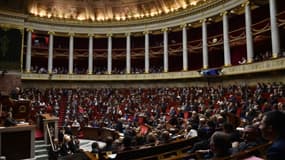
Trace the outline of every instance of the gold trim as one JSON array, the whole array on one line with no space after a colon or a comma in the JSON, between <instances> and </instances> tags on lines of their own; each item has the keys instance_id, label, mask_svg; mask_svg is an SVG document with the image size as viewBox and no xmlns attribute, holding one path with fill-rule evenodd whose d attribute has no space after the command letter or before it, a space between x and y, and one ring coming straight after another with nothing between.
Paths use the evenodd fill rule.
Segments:
<instances>
[{"instance_id":1,"label":"gold trim","mask_svg":"<svg viewBox=\"0 0 285 160\"><path fill-rule=\"evenodd\" d=\"M169 28L162 28L161 30L162 32L166 32L169 31Z\"/></svg>"},{"instance_id":2,"label":"gold trim","mask_svg":"<svg viewBox=\"0 0 285 160\"><path fill-rule=\"evenodd\" d=\"M225 64L224 67L228 67L232 66L232 64Z\"/></svg>"},{"instance_id":3,"label":"gold trim","mask_svg":"<svg viewBox=\"0 0 285 160\"><path fill-rule=\"evenodd\" d=\"M114 35L111 33L107 33L106 36L108 37L112 37Z\"/></svg>"},{"instance_id":4,"label":"gold trim","mask_svg":"<svg viewBox=\"0 0 285 160\"><path fill-rule=\"evenodd\" d=\"M207 18L202 18L204 19L199 20L200 23L207 22Z\"/></svg>"},{"instance_id":5,"label":"gold trim","mask_svg":"<svg viewBox=\"0 0 285 160\"><path fill-rule=\"evenodd\" d=\"M275 58L273 59L278 58L278 54L276 53L272 53L272 58Z\"/></svg>"},{"instance_id":6,"label":"gold trim","mask_svg":"<svg viewBox=\"0 0 285 160\"><path fill-rule=\"evenodd\" d=\"M131 36L131 33L130 32L126 32L125 35L126 36Z\"/></svg>"},{"instance_id":7,"label":"gold trim","mask_svg":"<svg viewBox=\"0 0 285 160\"><path fill-rule=\"evenodd\" d=\"M108 26L121 25L119 26L134 24L132 25L151 23L159 21L166 21L170 19L175 19L175 18L187 15L193 15L199 13L201 13L209 9L217 6L222 5L231 0L208 0L202 4L197 5L189 7L185 9L179 9L178 11L170 12L166 14L162 14L157 16L152 16L135 19L128 19L120 21L118 21L115 19L110 20L110 19L102 21L96 21L98 20L93 21L88 19L89 20L83 20L69 19L65 19L53 17L52 18L42 17L37 16L29 14L29 16L27 16L27 21L41 21L47 23L47 21L54 23L65 23L81 25L92 24L90 25Z\"/></svg>"},{"instance_id":8,"label":"gold trim","mask_svg":"<svg viewBox=\"0 0 285 160\"><path fill-rule=\"evenodd\" d=\"M92 33L88 33L88 37L93 37L95 35Z\"/></svg>"},{"instance_id":9,"label":"gold trim","mask_svg":"<svg viewBox=\"0 0 285 160\"><path fill-rule=\"evenodd\" d=\"M183 28L189 26L185 23L186 24L182 24L178 27Z\"/></svg>"},{"instance_id":10,"label":"gold trim","mask_svg":"<svg viewBox=\"0 0 285 160\"><path fill-rule=\"evenodd\" d=\"M249 64L253 63L253 59L251 58L252 59L248 59L246 63Z\"/></svg>"},{"instance_id":11,"label":"gold trim","mask_svg":"<svg viewBox=\"0 0 285 160\"><path fill-rule=\"evenodd\" d=\"M70 36L75 36L75 33L71 32L70 33L69 31L68 36L72 37Z\"/></svg>"},{"instance_id":12,"label":"gold trim","mask_svg":"<svg viewBox=\"0 0 285 160\"><path fill-rule=\"evenodd\" d=\"M243 7L247 7L245 6L250 5L250 1L249 0L245 0L241 5Z\"/></svg>"},{"instance_id":13,"label":"gold trim","mask_svg":"<svg viewBox=\"0 0 285 160\"><path fill-rule=\"evenodd\" d=\"M32 28L27 28L26 31L29 32L34 32L34 29Z\"/></svg>"},{"instance_id":14,"label":"gold trim","mask_svg":"<svg viewBox=\"0 0 285 160\"><path fill-rule=\"evenodd\" d=\"M144 31L143 32L144 35L149 34L152 32L148 30Z\"/></svg>"},{"instance_id":15,"label":"gold trim","mask_svg":"<svg viewBox=\"0 0 285 160\"><path fill-rule=\"evenodd\" d=\"M4 28L9 29L19 29L20 30L25 28L21 25L7 24L0 24L0 28L6 29Z\"/></svg>"},{"instance_id":16,"label":"gold trim","mask_svg":"<svg viewBox=\"0 0 285 160\"><path fill-rule=\"evenodd\" d=\"M208 69L208 65L203 65L203 69Z\"/></svg>"},{"instance_id":17,"label":"gold trim","mask_svg":"<svg viewBox=\"0 0 285 160\"><path fill-rule=\"evenodd\" d=\"M220 16L228 15L229 12L228 11L224 11L220 13Z\"/></svg>"},{"instance_id":18,"label":"gold trim","mask_svg":"<svg viewBox=\"0 0 285 160\"><path fill-rule=\"evenodd\" d=\"M53 31L48 31L48 34L51 35L55 35L55 32Z\"/></svg>"},{"instance_id":19,"label":"gold trim","mask_svg":"<svg viewBox=\"0 0 285 160\"><path fill-rule=\"evenodd\" d=\"M105 34L94 34L94 38L106 38L108 36Z\"/></svg>"}]
</instances>

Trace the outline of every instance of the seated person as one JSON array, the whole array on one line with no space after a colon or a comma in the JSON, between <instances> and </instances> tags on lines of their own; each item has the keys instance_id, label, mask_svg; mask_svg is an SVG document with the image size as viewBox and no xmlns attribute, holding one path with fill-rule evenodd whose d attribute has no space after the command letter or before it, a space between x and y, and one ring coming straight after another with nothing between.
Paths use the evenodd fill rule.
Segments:
<instances>
[{"instance_id":1,"label":"seated person","mask_svg":"<svg viewBox=\"0 0 285 160\"><path fill-rule=\"evenodd\" d=\"M243 140L244 141L240 142L238 150L240 151L248 149L259 145L262 144L262 141L259 136L257 128L255 128L255 127L251 125L247 125L247 127L246 125L243 131Z\"/></svg>"},{"instance_id":2,"label":"seated person","mask_svg":"<svg viewBox=\"0 0 285 160\"><path fill-rule=\"evenodd\" d=\"M269 160L284 160L285 156L285 113L277 110L267 112L263 117L259 127L261 131L263 137L267 140L272 141L272 144L267 151L266 155L266 159Z\"/></svg>"},{"instance_id":3,"label":"seated person","mask_svg":"<svg viewBox=\"0 0 285 160\"><path fill-rule=\"evenodd\" d=\"M231 155L231 143L230 136L226 133L221 131L217 131L215 132L214 132L210 139L210 150L212 153L212 159L221 158L226 157Z\"/></svg>"},{"instance_id":4,"label":"seated person","mask_svg":"<svg viewBox=\"0 0 285 160\"><path fill-rule=\"evenodd\" d=\"M13 126L17 125L17 122L14 118L13 120L12 113L13 112L8 112L7 116L4 121L4 126L6 127Z\"/></svg>"}]
</instances>

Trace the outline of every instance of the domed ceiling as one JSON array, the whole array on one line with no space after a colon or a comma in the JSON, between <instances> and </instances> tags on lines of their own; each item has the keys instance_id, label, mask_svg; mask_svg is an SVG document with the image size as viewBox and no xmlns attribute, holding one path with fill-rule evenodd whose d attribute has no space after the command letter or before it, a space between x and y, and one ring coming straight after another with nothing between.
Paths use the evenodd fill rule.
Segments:
<instances>
[{"instance_id":1,"label":"domed ceiling","mask_svg":"<svg viewBox=\"0 0 285 160\"><path fill-rule=\"evenodd\" d=\"M204 4L214 0L30 0L28 6L28 13L35 16L51 18L68 19L84 21L123 21L139 19L164 15L175 12Z\"/></svg>"}]
</instances>

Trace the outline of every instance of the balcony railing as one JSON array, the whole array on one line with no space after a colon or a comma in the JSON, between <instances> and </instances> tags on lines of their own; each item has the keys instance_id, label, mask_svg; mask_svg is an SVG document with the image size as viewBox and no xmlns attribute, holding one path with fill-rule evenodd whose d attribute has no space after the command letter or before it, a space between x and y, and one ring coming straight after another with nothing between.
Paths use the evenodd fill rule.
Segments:
<instances>
[{"instance_id":1,"label":"balcony railing","mask_svg":"<svg viewBox=\"0 0 285 160\"><path fill-rule=\"evenodd\" d=\"M80 74L81 75L75 74L46 74L24 73L20 76L22 80L44 80L67 81L121 81L152 80L169 80L182 79L201 78L203 77L198 70L193 71L189 71L173 72L164 73L134 74L116 74L96 75L92 75L88 74L84 75ZM225 76L245 74L272 71L285 69L285 58L279 58L275 59L272 59L264 61L234 66L224 67L221 70L221 74L217 76Z\"/></svg>"}]
</instances>

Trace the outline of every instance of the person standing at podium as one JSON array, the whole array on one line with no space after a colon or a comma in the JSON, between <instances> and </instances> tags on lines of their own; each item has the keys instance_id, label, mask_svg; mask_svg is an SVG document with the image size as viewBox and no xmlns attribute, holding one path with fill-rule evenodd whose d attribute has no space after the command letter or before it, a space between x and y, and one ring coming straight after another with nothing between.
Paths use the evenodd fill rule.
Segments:
<instances>
[{"instance_id":1,"label":"person standing at podium","mask_svg":"<svg viewBox=\"0 0 285 160\"><path fill-rule=\"evenodd\" d=\"M21 88L17 87L11 91L10 96L12 99L18 100L20 91L20 89Z\"/></svg>"}]
</instances>

